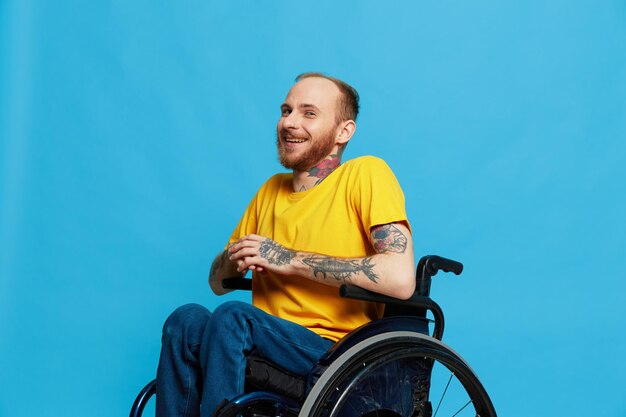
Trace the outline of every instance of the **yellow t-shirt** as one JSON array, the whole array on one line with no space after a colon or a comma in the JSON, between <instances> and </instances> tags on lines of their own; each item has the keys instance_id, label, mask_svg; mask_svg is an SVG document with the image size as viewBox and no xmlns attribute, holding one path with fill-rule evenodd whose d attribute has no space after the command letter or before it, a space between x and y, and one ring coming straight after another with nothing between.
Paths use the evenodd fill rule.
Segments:
<instances>
[{"instance_id":1,"label":"yellow t-shirt","mask_svg":"<svg viewBox=\"0 0 626 417\"><path fill-rule=\"evenodd\" d=\"M302 192L293 192L292 174L276 174L261 187L251 202L230 239L229 244L248 234L256 234L270 238L289 249L310 252L338 257L363 257L376 254L369 241L371 227L394 222L403 222L408 226L405 209L404 195L393 173L383 160L372 156L365 156L343 163L317 186ZM336 341L350 331L363 324L381 316L382 306L369 302L339 298L337 287L328 286L305 278L253 273L252 292L253 305L272 315L303 325L319 335Z\"/></svg>"}]
</instances>

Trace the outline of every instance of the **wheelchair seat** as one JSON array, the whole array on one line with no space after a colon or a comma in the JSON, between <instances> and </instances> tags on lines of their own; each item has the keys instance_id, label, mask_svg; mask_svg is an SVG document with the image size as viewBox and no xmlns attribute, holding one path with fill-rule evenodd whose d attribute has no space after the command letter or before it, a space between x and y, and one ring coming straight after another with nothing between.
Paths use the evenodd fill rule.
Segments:
<instances>
[{"instance_id":1,"label":"wheelchair seat","mask_svg":"<svg viewBox=\"0 0 626 417\"><path fill-rule=\"evenodd\" d=\"M246 376L246 393L224 403L214 414L218 417L371 417L429 417L433 415L432 399L436 398L435 415L496 416L495 410L484 388L471 368L458 354L441 342L444 328L444 317L441 309L430 297L431 278L440 270L460 274L463 268L461 263L430 254L418 262L416 292L407 300L401 300L371 292L354 286L345 285L340 288L340 296L386 304L384 317L366 324L352 331L332 347L305 376L295 375L254 354L247 357ZM155 392L156 384L152 381L138 394L129 417L140 417L147 402ZM229 289L250 289L250 280L243 278L224 279L223 286ZM432 336L428 336L430 323L433 327ZM427 318L427 311L431 312L432 320Z\"/></svg>"}]
</instances>

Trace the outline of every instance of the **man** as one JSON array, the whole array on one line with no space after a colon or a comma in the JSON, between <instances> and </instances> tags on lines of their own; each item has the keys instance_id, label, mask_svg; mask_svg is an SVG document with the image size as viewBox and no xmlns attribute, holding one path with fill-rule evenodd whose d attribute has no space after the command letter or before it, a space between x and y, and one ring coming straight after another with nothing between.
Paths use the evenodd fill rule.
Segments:
<instances>
[{"instance_id":1,"label":"man","mask_svg":"<svg viewBox=\"0 0 626 417\"><path fill-rule=\"evenodd\" d=\"M157 375L157 416L211 416L220 402L244 392L245 354L252 351L295 373L304 374L338 340L351 330L381 315L381 306L372 303L338 298L337 286L346 283L398 298L410 298L415 288L412 239L405 211L403 194L392 172L382 160L372 157L363 157L341 164L342 153L355 132L358 109L358 93L342 81L316 73L306 73L297 77L282 106L277 128L277 144L280 162L293 173L273 175L257 192L232 235L225 251L216 257L209 276L210 288L218 295L228 292L221 287L222 279L253 272L252 305L239 302L225 302L212 313L199 305L187 305L176 310L166 321L163 332L163 345Z\"/></svg>"}]
</instances>

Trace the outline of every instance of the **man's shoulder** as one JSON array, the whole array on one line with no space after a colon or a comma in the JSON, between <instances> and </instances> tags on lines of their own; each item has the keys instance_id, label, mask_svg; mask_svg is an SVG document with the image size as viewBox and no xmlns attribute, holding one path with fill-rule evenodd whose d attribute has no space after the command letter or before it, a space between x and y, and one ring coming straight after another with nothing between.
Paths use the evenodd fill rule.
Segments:
<instances>
[{"instance_id":1,"label":"man's shoulder","mask_svg":"<svg viewBox=\"0 0 626 417\"><path fill-rule=\"evenodd\" d=\"M352 169L359 169L357 170L366 169L370 169L374 170L381 169L389 169L389 167L385 161L382 158L370 155L366 155L358 157L345 162L346 166Z\"/></svg>"},{"instance_id":2,"label":"man's shoulder","mask_svg":"<svg viewBox=\"0 0 626 417\"><path fill-rule=\"evenodd\" d=\"M285 181L290 182L292 175L291 173L276 173L266 180L264 184L260 187L259 191L278 190Z\"/></svg>"},{"instance_id":3,"label":"man's shoulder","mask_svg":"<svg viewBox=\"0 0 626 417\"><path fill-rule=\"evenodd\" d=\"M397 183L397 179L394 172L382 158L369 155L358 157L346 162L346 168L344 172L344 176L357 184L368 188L375 184L386 186L393 183Z\"/></svg>"},{"instance_id":4,"label":"man's shoulder","mask_svg":"<svg viewBox=\"0 0 626 417\"><path fill-rule=\"evenodd\" d=\"M285 180L290 180L293 174L291 173L281 172L275 174L268 178L268 179L265 184L270 183L279 183Z\"/></svg>"}]
</instances>

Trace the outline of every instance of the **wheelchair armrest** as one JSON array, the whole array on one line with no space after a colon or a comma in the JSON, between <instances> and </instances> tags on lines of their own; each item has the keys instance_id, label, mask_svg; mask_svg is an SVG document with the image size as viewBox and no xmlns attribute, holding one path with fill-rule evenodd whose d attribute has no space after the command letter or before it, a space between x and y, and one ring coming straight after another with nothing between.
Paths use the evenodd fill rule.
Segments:
<instances>
[{"instance_id":1,"label":"wheelchair armrest","mask_svg":"<svg viewBox=\"0 0 626 417\"><path fill-rule=\"evenodd\" d=\"M350 298L386 304L387 303L393 304L402 303L407 300L402 300L370 291L354 285L345 284L340 287L339 292L340 296L344 298Z\"/></svg>"},{"instance_id":2,"label":"wheelchair armrest","mask_svg":"<svg viewBox=\"0 0 626 417\"><path fill-rule=\"evenodd\" d=\"M339 292L340 296L346 298L350 298L373 302L382 303L390 305L400 306L415 311L415 316L420 316L425 315L424 309L432 311L434 322L433 337L441 340L444 328L444 318L443 313L439 305L429 297L419 295L416 292L410 299L403 300L376 293L353 285L341 285Z\"/></svg>"},{"instance_id":3,"label":"wheelchair armrest","mask_svg":"<svg viewBox=\"0 0 626 417\"><path fill-rule=\"evenodd\" d=\"M252 279L241 277L232 277L230 278L226 278L222 280L222 288L226 289L239 290L246 290L250 291L252 288Z\"/></svg>"}]
</instances>

